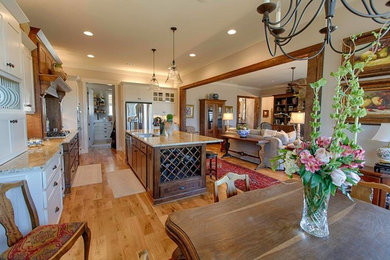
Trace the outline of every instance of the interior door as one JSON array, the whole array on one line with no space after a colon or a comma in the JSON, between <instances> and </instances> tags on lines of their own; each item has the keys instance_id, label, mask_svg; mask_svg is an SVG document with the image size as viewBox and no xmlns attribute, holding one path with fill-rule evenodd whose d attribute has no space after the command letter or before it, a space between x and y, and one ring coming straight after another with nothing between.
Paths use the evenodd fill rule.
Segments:
<instances>
[{"instance_id":1,"label":"interior door","mask_svg":"<svg viewBox=\"0 0 390 260\"><path fill-rule=\"evenodd\" d=\"M94 143L94 93L93 89L88 89L87 93L88 97L88 127L89 147L91 147Z\"/></svg>"}]
</instances>

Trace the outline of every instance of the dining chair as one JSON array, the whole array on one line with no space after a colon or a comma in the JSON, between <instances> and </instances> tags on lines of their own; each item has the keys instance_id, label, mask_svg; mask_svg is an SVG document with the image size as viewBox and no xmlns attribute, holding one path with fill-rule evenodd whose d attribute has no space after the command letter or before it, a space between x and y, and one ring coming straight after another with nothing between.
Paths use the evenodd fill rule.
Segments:
<instances>
[{"instance_id":1,"label":"dining chair","mask_svg":"<svg viewBox=\"0 0 390 260\"><path fill-rule=\"evenodd\" d=\"M91 234L86 222L78 222L39 226L39 221L35 206L31 197L27 183L24 179L23 181L8 183L0 183L0 224L4 227L7 239L8 249L0 254L0 259L60 259L74 244L81 235L84 241L84 259L88 259ZM26 204L30 217L32 231L25 236L23 236L16 224L14 218L14 210L11 201L6 197L6 192L12 189L21 187L24 200Z\"/></svg>"},{"instance_id":2,"label":"dining chair","mask_svg":"<svg viewBox=\"0 0 390 260\"><path fill-rule=\"evenodd\" d=\"M244 180L245 182L245 191L249 191L250 190L249 183L249 176L246 174L240 175L235 173L229 172L218 180L215 181L214 186L214 202L218 202L219 200L218 189L221 185L226 183L227 186L226 191L227 199L238 194L237 189L235 185L235 181L238 180Z\"/></svg>"},{"instance_id":3,"label":"dining chair","mask_svg":"<svg viewBox=\"0 0 390 260\"><path fill-rule=\"evenodd\" d=\"M374 190L377 190L384 194L386 198L389 198L390 190L390 186L380 183L368 182L360 181L357 185L352 187L351 192L351 197L370 203L372 203L374 194ZM388 209L389 209L389 204L385 203L384 207Z\"/></svg>"}]
</instances>

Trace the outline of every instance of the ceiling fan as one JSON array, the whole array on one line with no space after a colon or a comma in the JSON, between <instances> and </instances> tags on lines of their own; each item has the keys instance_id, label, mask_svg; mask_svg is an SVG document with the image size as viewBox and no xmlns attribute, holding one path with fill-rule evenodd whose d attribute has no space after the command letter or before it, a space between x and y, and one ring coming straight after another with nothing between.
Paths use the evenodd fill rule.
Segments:
<instances>
[{"instance_id":1,"label":"ceiling fan","mask_svg":"<svg viewBox=\"0 0 390 260\"><path fill-rule=\"evenodd\" d=\"M290 83L288 83L288 86L287 93L292 93L296 94L297 93L302 89L308 85L306 84L300 84L294 81L294 76L296 67L291 67L292 73L292 78Z\"/></svg>"}]
</instances>

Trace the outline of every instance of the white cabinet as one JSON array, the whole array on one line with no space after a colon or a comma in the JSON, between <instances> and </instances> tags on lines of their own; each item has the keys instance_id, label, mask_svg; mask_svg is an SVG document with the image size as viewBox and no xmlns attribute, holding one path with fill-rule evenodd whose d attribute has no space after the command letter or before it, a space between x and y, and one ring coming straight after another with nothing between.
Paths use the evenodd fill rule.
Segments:
<instances>
[{"instance_id":1,"label":"white cabinet","mask_svg":"<svg viewBox=\"0 0 390 260\"><path fill-rule=\"evenodd\" d=\"M23 101L22 103L24 111L29 114L34 114L35 112L35 100L34 89L33 68L33 62L32 58L31 51L30 49L23 45L23 77L22 86L23 86L22 90L23 94Z\"/></svg>"},{"instance_id":2,"label":"white cabinet","mask_svg":"<svg viewBox=\"0 0 390 260\"><path fill-rule=\"evenodd\" d=\"M112 122L94 122L94 134L95 132L94 139L97 140L101 140L110 139L111 137L111 133L113 129L113 127Z\"/></svg>"},{"instance_id":3,"label":"white cabinet","mask_svg":"<svg viewBox=\"0 0 390 260\"><path fill-rule=\"evenodd\" d=\"M59 223L63 207L62 190L62 180L63 173L61 169L62 153L60 150L47 162L43 169L38 167L30 170L2 172L0 175L0 183L5 183L26 180L28 184L29 190L37 212L40 224L40 225L55 224ZM23 234L27 234L31 229L31 225L28 211L20 189L12 189L6 195L11 201L14 208L15 222ZM5 236L0 236L0 252L4 251L7 247ZM0 233L4 235L4 229L0 224Z\"/></svg>"},{"instance_id":4,"label":"white cabinet","mask_svg":"<svg viewBox=\"0 0 390 260\"><path fill-rule=\"evenodd\" d=\"M21 153L27 150L26 118L24 111L15 111L11 112L0 112L0 148L0 165L11 159L15 157Z\"/></svg>"},{"instance_id":5,"label":"white cabinet","mask_svg":"<svg viewBox=\"0 0 390 260\"><path fill-rule=\"evenodd\" d=\"M0 68L4 71L20 79L21 79L23 74L22 61L22 41L21 30L19 24L16 19L12 16L4 6L0 4L0 10L1 16L0 25L2 32L0 39L0 46L2 55L1 64Z\"/></svg>"}]
</instances>

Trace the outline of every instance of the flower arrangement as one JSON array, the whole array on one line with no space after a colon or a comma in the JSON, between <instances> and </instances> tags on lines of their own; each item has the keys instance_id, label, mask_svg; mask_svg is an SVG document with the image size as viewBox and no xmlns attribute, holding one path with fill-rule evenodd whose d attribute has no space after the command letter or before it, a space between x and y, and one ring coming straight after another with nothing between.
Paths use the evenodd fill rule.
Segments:
<instances>
[{"instance_id":1,"label":"flower arrangement","mask_svg":"<svg viewBox=\"0 0 390 260\"><path fill-rule=\"evenodd\" d=\"M237 132L241 138L245 138L249 135L250 131L247 126L246 124L241 124L243 125L239 125L236 127L237 131Z\"/></svg>"},{"instance_id":2,"label":"flower arrangement","mask_svg":"<svg viewBox=\"0 0 390 260\"><path fill-rule=\"evenodd\" d=\"M327 208L330 194L335 195L337 189L350 198L347 187L357 184L360 180L359 168L364 166L365 158L365 151L357 144L357 136L361 129L360 118L364 117L367 113L364 107L364 90L360 87L358 75L363 71L365 66L371 59L370 57L363 61L352 64L350 60L355 51L351 49L350 53L344 55L344 63L331 76L336 79L337 83L332 107L335 111L329 115L334 122L332 137L321 136L320 131L321 123L319 94L322 87L328 84L326 80L322 79L310 85L314 92L314 98L313 109L311 114L312 120L310 124L312 129L310 141L303 142L293 150L281 150L280 154L272 160L274 164L274 170L280 162L284 164L286 174L290 177L295 173L299 174L304 188L304 209L300 226L307 232L318 237L326 237L329 233L327 219ZM370 45L374 55L380 46L381 33L373 33L377 40ZM353 124L347 124L347 118L353 118ZM351 132L353 139L348 138L347 131ZM358 36L351 36L353 43Z\"/></svg>"}]
</instances>

